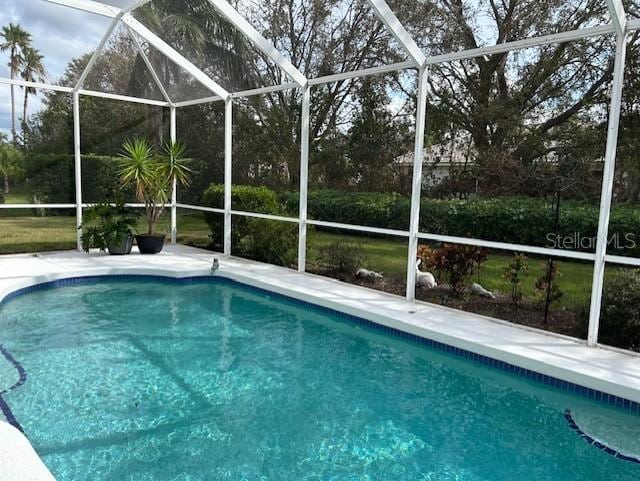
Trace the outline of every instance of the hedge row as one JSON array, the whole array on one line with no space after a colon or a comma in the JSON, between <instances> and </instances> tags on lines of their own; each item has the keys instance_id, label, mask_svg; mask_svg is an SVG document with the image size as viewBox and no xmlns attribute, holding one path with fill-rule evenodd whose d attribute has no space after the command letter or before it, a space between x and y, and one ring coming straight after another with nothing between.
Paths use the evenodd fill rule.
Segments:
<instances>
[{"instance_id":1,"label":"hedge row","mask_svg":"<svg viewBox=\"0 0 640 481\"><path fill-rule=\"evenodd\" d=\"M501 198L485 200L445 200L423 199L421 203L420 231L429 233L467 237L518 244L553 247L558 235L563 248L574 250L594 251L597 231L599 207L596 203L562 200L556 227L554 204L552 200L529 198ZM309 191L308 200L308 218L342 223L404 230L408 230L410 213L410 199L397 194L343 192L328 190ZM633 205L618 205L612 211L609 230L610 238L609 252L624 255L640 255L640 207ZM257 188L242 186L242 195L234 194L233 209L298 216L298 193L276 193L263 187ZM205 195L205 205L221 207L222 185L212 185L209 190L217 191L216 205L212 205L212 197ZM244 200L249 190L253 192L250 204Z\"/></svg>"}]
</instances>

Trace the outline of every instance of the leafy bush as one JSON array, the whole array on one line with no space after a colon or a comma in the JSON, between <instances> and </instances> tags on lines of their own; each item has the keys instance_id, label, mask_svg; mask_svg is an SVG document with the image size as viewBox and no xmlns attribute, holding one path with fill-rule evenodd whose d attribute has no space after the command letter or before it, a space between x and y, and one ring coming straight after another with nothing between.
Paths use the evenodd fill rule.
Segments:
<instances>
[{"instance_id":1,"label":"leafy bush","mask_svg":"<svg viewBox=\"0 0 640 481\"><path fill-rule=\"evenodd\" d=\"M5 198L4 194L0 189L0 204L4 204L5 202Z\"/></svg>"},{"instance_id":2,"label":"leafy bush","mask_svg":"<svg viewBox=\"0 0 640 481\"><path fill-rule=\"evenodd\" d=\"M297 244L297 225L288 223L240 216L234 216L232 228L232 244L235 254L260 261L288 266L292 265L295 260ZM265 213L277 215L284 214L279 206L277 194L265 187L235 186L232 189L232 205L234 210ZM205 212L204 217L211 231L211 243L214 248L221 251L223 246L224 218L221 214ZM212 184L204 193L203 198L205 206L219 208L224 207L224 185L218 184Z\"/></svg>"},{"instance_id":3,"label":"leafy bush","mask_svg":"<svg viewBox=\"0 0 640 481\"><path fill-rule=\"evenodd\" d=\"M234 210L265 213L270 214L279 214L277 197L275 192L263 187L239 186L232 186L232 206ZM222 246L223 240L224 220L221 214L205 212L204 217L211 230L211 237L213 246L218 248ZM204 206L222 209L224 205L224 184L211 184L203 194L203 200ZM242 236L247 234L251 218L236 216L233 223L232 236L232 244L236 245Z\"/></svg>"},{"instance_id":4,"label":"leafy bush","mask_svg":"<svg viewBox=\"0 0 640 481\"><path fill-rule=\"evenodd\" d=\"M428 245L424 244L419 244L417 251L417 258L422 260L420 266L421 270L433 267L432 265L434 252Z\"/></svg>"},{"instance_id":5,"label":"leafy bush","mask_svg":"<svg viewBox=\"0 0 640 481\"><path fill-rule=\"evenodd\" d=\"M232 206L234 210L239 210L269 214L279 215L284 213L280 207L278 196L274 191L264 187L258 187L239 185L237 186L232 186ZM203 197L204 205L209 207L220 208L224 207L224 184L211 184L204 193Z\"/></svg>"},{"instance_id":6,"label":"leafy bush","mask_svg":"<svg viewBox=\"0 0 640 481\"><path fill-rule=\"evenodd\" d=\"M450 287L452 294L456 297L460 297L466 288L472 275L487 258L487 250L475 246L444 244L441 248L434 250L426 267L434 268L439 278L444 278Z\"/></svg>"},{"instance_id":7,"label":"leafy bush","mask_svg":"<svg viewBox=\"0 0 640 481\"><path fill-rule=\"evenodd\" d=\"M512 258L509 264L503 273L503 277L508 281L511 286L511 294L512 302L516 308L518 307L523 297L522 289L521 285L523 280L522 277L528 270L527 257L523 254L517 253Z\"/></svg>"},{"instance_id":8,"label":"leafy bush","mask_svg":"<svg viewBox=\"0 0 640 481\"><path fill-rule=\"evenodd\" d=\"M564 294L555 281L557 277L561 275L557 268L557 263L550 260L544 264L542 272L534 284L534 294L539 304L544 305L547 301L547 296L550 305L562 298Z\"/></svg>"},{"instance_id":9,"label":"leafy bush","mask_svg":"<svg viewBox=\"0 0 640 481\"><path fill-rule=\"evenodd\" d=\"M233 254L259 261L291 268L295 263L297 252L297 240L298 230L296 224L255 218L242 218L242 227L239 227L237 221L241 217L235 216L231 236L238 239L237 243L233 243Z\"/></svg>"},{"instance_id":10,"label":"leafy bush","mask_svg":"<svg viewBox=\"0 0 640 481\"><path fill-rule=\"evenodd\" d=\"M599 332L599 343L629 349L640 350L640 271L634 269L625 271L614 276L606 281L603 294Z\"/></svg>"},{"instance_id":11,"label":"leafy bush","mask_svg":"<svg viewBox=\"0 0 640 481\"><path fill-rule=\"evenodd\" d=\"M107 203L95 204L86 210L81 228L82 229L81 240L82 246L85 252L89 252L90 248L97 248L104 251L114 244L120 243L124 237L134 235L138 217L138 213L132 209L126 208L122 202L118 202L115 206Z\"/></svg>"},{"instance_id":12,"label":"leafy bush","mask_svg":"<svg viewBox=\"0 0 640 481\"><path fill-rule=\"evenodd\" d=\"M356 273L359 268L363 267L367 259L363 246L360 244L340 240L321 246L318 253L318 263L321 268L329 272L344 278L352 278Z\"/></svg>"}]
</instances>

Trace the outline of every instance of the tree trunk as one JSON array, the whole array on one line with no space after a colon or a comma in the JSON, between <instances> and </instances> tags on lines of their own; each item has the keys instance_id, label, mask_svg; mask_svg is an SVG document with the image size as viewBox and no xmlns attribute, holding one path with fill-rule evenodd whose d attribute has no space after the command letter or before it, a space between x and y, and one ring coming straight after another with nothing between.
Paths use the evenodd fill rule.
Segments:
<instances>
[{"instance_id":1,"label":"tree trunk","mask_svg":"<svg viewBox=\"0 0 640 481\"><path fill-rule=\"evenodd\" d=\"M4 177L4 183L3 190L4 194L9 194L10 192L9 182L9 178L7 174L5 173L3 177Z\"/></svg>"},{"instance_id":2,"label":"tree trunk","mask_svg":"<svg viewBox=\"0 0 640 481\"><path fill-rule=\"evenodd\" d=\"M11 94L11 126L12 137L14 144L17 143L16 121L15 102L15 86L12 84L10 88ZM14 76L12 72L11 77L13 80Z\"/></svg>"},{"instance_id":3,"label":"tree trunk","mask_svg":"<svg viewBox=\"0 0 640 481\"><path fill-rule=\"evenodd\" d=\"M27 142L26 141L27 121L28 99L29 94L29 90L26 86L25 88L25 92L23 109L22 128L23 143Z\"/></svg>"}]
</instances>

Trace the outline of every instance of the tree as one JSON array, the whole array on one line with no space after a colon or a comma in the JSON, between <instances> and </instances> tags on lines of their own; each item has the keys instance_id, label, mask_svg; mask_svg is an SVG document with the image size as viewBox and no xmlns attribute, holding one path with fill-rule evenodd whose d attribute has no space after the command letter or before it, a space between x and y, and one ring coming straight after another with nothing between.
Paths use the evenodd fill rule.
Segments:
<instances>
[{"instance_id":1,"label":"tree","mask_svg":"<svg viewBox=\"0 0 640 481\"><path fill-rule=\"evenodd\" d=\"M342 0L322 0L311 2L300 0L274 0L269 2L253 2L250 8L245 5L241 12L252 19L252 24L279 50L285 53L295 67L309 78L357 70L405 59L388 33L366 2ZM264 132L277 135L261 137L261 142L248 142L255 150L246 152L246 158L262 159L265 152L272 152L277 148L284 163L278 167L283 174L281 185L287 188L297 188L299 181L300 110L301 96L299 89L291 89L263 95L246 103L248 110L247 116ZM342 121L341 114L358 87L358 83L351 81L337 81L312 88L310 135L310 148L314 161L335 160L335 155L324 155L335 150L344 137L338 128ZM263 85L275 85L290 81L280 68L258 53L251 51L252 57L247 58ZM240 167L244 173L257 170L255 163ZM341 175L333 169L316 165L323 174L331 169L330 175Z\"/></svg>"},{"instance_id":2,"label":"tree","mask_svg":"<svg viewBox=\"0 0 640 481\"><path fill-rule=\"evenodd\" d=\"M46 79L46 70L42 61L43 57L38 50L31 47L25 47L23 54L23 59L21 75L22 79L28 82L44 82ZM28 103L29 95L35 95L37 92L35 88L26 86L25 85L24 92L23 116L22 119L23 137L26 137L28 108Z\"/></svg>"},{"instance_id":3,"label":"tree","mask_svg":"<svg viewBox=\"0 0 640 481\"><path fill-rule=\"evenodd\" d=\"M20 69L24 61L24 56L25 50L31 45L31 35L24 30L18 25L11 23L1 29L0 36L5 40L0 45L0 51L3 52L9 51L9 63L11 79L15 79L20 72ZM11 85L12 130L13 141L17 143L16 118L15 93L15 86Z\"/></svg>"},{"instance_id":4,"label":"tree","mask_svg":"<svg viewBox=\"0 0 640 481\"><path fill-rule=\"evenodd\" d=\"M394 188L395 174L393 170L394 159L402 152L411 150L412 143L409 126L402 121L402 117L396 118L389 108L391 100L386 90L386 81L369 77L363 78L355 96L357 106L349 133L347 147L347 156L350 162L354 181L362 190L383 192L398 189Z\"/></svg>"},{"instance_id":5,"label":"tree","mask_svg":"<svg viewBox=\"0 0 640 481\"><path fill-rule=\"evenodd\" d=\"M462 129L471 137L475 153L480 192L490 195L513 194L539 174L538 167L543 160L557 158L557 150L567 148L565 130L599 123L606 114L609 87L613 69L613 40L606 36L592 39L551 45L434 65L429 74L431 113L448 120L455 129ZM609 21L605 3L598 0L571 0L566 2L518 0L467 2L462 0L412 1L398 1L394 7L404 14L404 23L423 48L432 54L479 48L486 45L499 44L536 36L589 27Z\"/></svg>"},{"instance_id":6,"label":"tree","mask_svg":"<svg viewBox=\"0 0 640 481\"><path fill-rule=\"evenodd\" d=\"M638 202L640 198L640 75L640 36L639 32L633 32L627 48L626 71L624 81L616 165L615 188L615 201L620 202Z\"/></svg>"},{"instance_id":7,"label":"tree","mask_svg":"<svg viewBox=\"0 0 640 481\"><path fill-rule=\"evenodd\" d=\"M3 178L3 190L4 194L8 194L10 191L9 178L19 174L21 153L15 145L8 142L5 134L0 133L0 173Z\"/></svg>"}]
</instances>

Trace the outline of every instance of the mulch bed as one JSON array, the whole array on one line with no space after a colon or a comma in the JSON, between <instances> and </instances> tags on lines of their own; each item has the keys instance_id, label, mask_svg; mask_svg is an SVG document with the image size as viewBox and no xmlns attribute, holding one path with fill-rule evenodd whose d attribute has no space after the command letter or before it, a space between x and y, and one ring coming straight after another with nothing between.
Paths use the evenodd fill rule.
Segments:
<instances>
[{"instance_id":1,"label":"mulch bed","mask_svg":"<svg viewBox=\"0 0 640 481\"><path fill-rule=\"evenodd\" d=\"M544 306L530 301L524 301L516 308L508 296L498 295L493 299L466 294L461 299L451 296L449 288L441 285L434 289L418 289L415 296L418 300L491 317L526 326L580 338L586 338L586 314L580 314L568 310L551 308L546 323L544 317ZM397 278L387 278L371 280L365 280L349 276L340 275L330 271L316 270L317 274L335 278L350 283L387 292L401 296L405 296L406 280Z\"/></svg>"}]
</instances>

